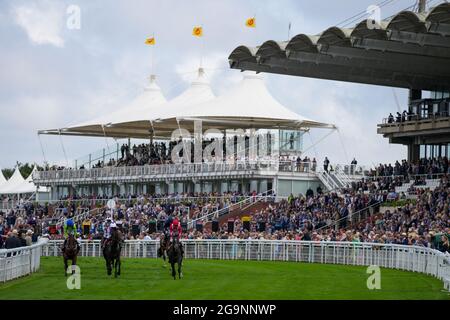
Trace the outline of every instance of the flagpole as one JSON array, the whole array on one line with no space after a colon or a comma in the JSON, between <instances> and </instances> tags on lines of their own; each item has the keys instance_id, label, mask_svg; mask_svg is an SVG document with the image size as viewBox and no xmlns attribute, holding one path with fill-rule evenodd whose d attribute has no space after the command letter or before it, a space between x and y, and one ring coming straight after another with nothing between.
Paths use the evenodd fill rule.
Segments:
<instances>
[{"instance_id":1,"label":"flagpole","mask_svg":"<svg viewBox=\"0 0 450 320\"><path fill-rule=\"evenodd\" d=\"M291 40L290 39L291 24L291 22L289 22L288 29L288 37L287 41Z\"/></svg>"},{"instance_id":2,"label":"flagpole","mask_svg":"<svg viewBox=\"0 0 450 320\"><path fill-rule=\"evenodd\" d=\"M204 43L203 36L201 36L200 39L201 44L200 45L200 68L204 67L203 66L203 59ZM203 25L201 25L202 31L203 29Z\"/></svg>"},{"instance_id":3,"label":"flagpole","mask_svg":"<svg viewBox=\"0 0 450 320\"><path fill-rule=\"evenodd\" d=\"M154 73L154 48L153 48L154 46L155 45L151 46L151 75L155 74ZM153 39L155 39L155 36L153 32Z\"/></svg>"}]
</instances>

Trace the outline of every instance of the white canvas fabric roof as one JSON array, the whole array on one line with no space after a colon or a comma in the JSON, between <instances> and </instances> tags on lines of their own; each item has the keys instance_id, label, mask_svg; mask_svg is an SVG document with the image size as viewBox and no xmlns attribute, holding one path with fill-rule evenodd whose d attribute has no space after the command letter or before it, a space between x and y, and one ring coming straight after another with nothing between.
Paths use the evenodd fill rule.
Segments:
<instances>
[{"instance_id":1,"label":"white canvas fabric roof","mask_svg":"<svg viewBox=\"0 0 450 320\"><path fill-rule=\"evenodd\" d=\"M70 125L66 128L61 129L61 134L66 134L65 132L75 130L80 133L85 132L89 133L90 132L98 136L104 135L109 136L108 132L111 124L119 122L131 122L145 119L150 120L155 112L158 112L162 105L167 102L167 101L156 81L156 76L152 75L148 86L144 88L144 91L139 95L128 105L114 112L80 123ZM54 132L59 134L59 129L52 129Z\"/></svg>"},{"instance_id":2,"label":"white canvas fabric roof","mask_svg":"<svg viewBox=\"0 0 450 320\"><path fill-rule=\"evenodd\" d=\"M168 102L160 112L153 115L152 120L160 120L175 115L179 115L184 113L191 108L196 105L204 103L208 103L212 101L216 97L212 91L210 84L202 68L201 67L198 71L197 77L183 93Z\"/></svg>"},{"instance_id":3,"label":"white canvas fabric roof","mask_svg":"<svg viewBox=\"0 0 450 320\"><path fill-rule=\"evenodd\" d=\"M15 193L14 190L23 183L25 182L25 180L21 174L19 169L20 168L16 167L12 176L8 179L6 183L2 184L0 187L0 194L11 194Z\"/></svg>"},{"instance_id":4,"label":"white canvas fabric roof","mask_svg":"<svg viewBox=\"0 0 450 320\"><path fill-rule=\"evenodd\" d=\"M160 88L156 82L156 76L152 74L149 85L145 88L143 93L137 96L129 105L114 112L71 127L80 127L90 125L95 125L99 124L108 125L113 123L122 122L136 121L144 119L151 119L154 113L159 111L161 105L167 102L166 98L164 97Z\"/></svg>"},{"instance_id":5,"label":"white canvas fabric roof","mask_svg":"<svg viewBox=\"0 0 450 320\"><path fill-rule=\"evenodd\" d=\"M197 118L206 119L210 118L233 122L234 121L240 122L245 121L256 121L265 119L275 123L279 120L281 122L298 122L299 125L318 126L327 125L299 115L279 103L269 92L266 86L262 75L253 73L246 73L240 83L236 87L225 94L207 103L198 104L188 109L180 110L179 114L173 115L179 119L192 117Z\"/></svg>"},{"instance_id":6,"label":"white canvas fabric roof","mask_svg":"<svg viewBox=\"0 0 450 320\"><path fill-rule=\"evenodd\" d=\"M2 171L0 167L0 189L1 187L1 186L7 182L7 180L4 176Z\"/></svg>"},{"instance_id":7,"label":"white canvas fabric roof","mask_svg":"<svg viewBox=\"0 0 450 320\"><path fill-rule=\"evenodd\" d=\"M30 175L25 180L20 172L17 166L14 172L10 179L6 181L7 182L0 186L0 194L23 194L36 192L37 188L32 179L34 173L37 169L35 165ZM48 187L40 187L38 192L48 192Z\"/></svg>"},{"instance_id":8,"label":"white canvas fabric roof","mask_svg":"<svg viewBox=\"0 0 450 320\"><path fill-rule=\"evenodd\" d=\"M268 91L262 76L254 73L245 73L243 79L236 88L221 96L215 97L201 67L197 79L191 83L190 87L179 96L169 102L160 104L146 113L134 112L130 109L124 109L124 114L109 120L96 120L109 124L107 128L89 125L66 128L61 134L71 135L104 136L119 138L148 138L152 135L156 138L170 138L173 131L181 127L192 133L194 128L194 120L202 120L203 131L211 128L222 130L231 129L287 129L306 130L310 128L322 128L335 129L334 125L320 122L306 118L290 110L278 102ZM59 134L52 131L43 133L52 134ZM126 113L134 113L132 116ZM94 119L91 123L97 122Z\"/></svg>"},{"instance_id":9,"label":"white canvas fabric roof","mask_svg":"<svg viewBox=\"0 0 450 320\"><path fill-rule=\"evenodd\" d=\"M159 131L154 134L165 134L170 131L161 130L157 123L160 119L174 114L178 114L193 105L209 101L215 98L208 81L202 68L200 68L195 79L185 91L175 98L168 102L164 98L158 86L153 82L152 90L148 91L148 95L139 97L131 104L127 107L109 116L102 117L66 128L61 131L61 134L67 134L73 131L75 135L84 135L82 134L115 137L137 137L148 138L152 129L152 125L158 126ZM102 128L101 124L107 125Z\"/></svg>"},{"instance_id":10,"label":"white canvas fabric roof","mask_svg":"<svg viewBox=\"0 0 450 320\"><path fill-rule=\"evenodd\" d=\"M16 185L11 189L9 193L14 194L32 193L36 191L36 187L32 179L33 174L36 170L36 166L35 166L32 171L30 175L20 183Z\"/></svg>"}]
</instances>

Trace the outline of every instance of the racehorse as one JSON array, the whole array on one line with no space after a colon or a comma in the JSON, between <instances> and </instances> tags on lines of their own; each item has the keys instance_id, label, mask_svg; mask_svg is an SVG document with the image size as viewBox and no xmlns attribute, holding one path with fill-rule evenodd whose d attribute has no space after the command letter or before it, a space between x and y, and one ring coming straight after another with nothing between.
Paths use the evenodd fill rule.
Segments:
<instances>
[{"instance_id":1,"label":"racehorse","mask_svg":"<svg viewBox=\"0 0 450 320\"><path fill-rule=\"evenodd\" d=\"M175 264L178 264L178 271L179 279L181 279L183 275L182 274L181 267L182 269L183 251L182 245L179 241L177 236L175 236L174 235L172 244L170 245L168 250L167 251L169 263L171 264L173 278L176 280Z\"/></svg>"},{"instance_id":2,"label":"racehorse","mask_svg":"<svg viewBox=\"0 0 450 320\"><path fill-rule=\"evenodd\" d=\"M68 263L68 259L72 261L72 266L76 265L78 252L79 251L77 242L73 234L69 234L62 251L63 251L64 264L65 268L65 276L67 276ZM74 274L75 270L72 270L72 274Z\"/></svg>"},{"instance_id":3,"label":"racehorse","mask_svg":"<svg viewBox=\"0 0 450 320\"><path fill-rule=\"evenodd\" d=\"M121 245L122 239L120 231L114 229L111 234L111 239L104 244L103 254L106 262L107 274L110 275L112 274L112 269L114 266L114 277L120 276L121 270L121 263L120 259L121 251Z\"/></svg>"},{"instance_id":4,"label":"racehorse","mask_svg":"<svg viewBox=\"0 0 450 320\"><path fill-rule=\"evenodd\" d=\"M164 261L164 263L163 267L167 266L166 265L166 257L169 246L169 239L166 234L162 234L161 238L160 239L160 246L157 253L158 255L158 257L162 257Z\"/></svg>"}]
</instances>

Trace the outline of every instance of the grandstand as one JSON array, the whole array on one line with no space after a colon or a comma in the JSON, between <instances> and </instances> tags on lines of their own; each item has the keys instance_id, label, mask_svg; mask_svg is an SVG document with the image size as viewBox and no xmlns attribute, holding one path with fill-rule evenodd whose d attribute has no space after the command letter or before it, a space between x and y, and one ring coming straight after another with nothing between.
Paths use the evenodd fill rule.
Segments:
<instances>
[{"instance_id":1,"label":"grandstand","mask_svg":"<svg viewBox=\"0 0 450 320\"><path fill-rule=\"evenodd\" d=\"M199 69L197 78L185 92L167 103L152 76L150 87L129 106L115 114L59 129L40 130L39 134L93 136L101 136L117 138L148 138L151 142L130 148L132 143L125 144L125 151L117 145L117 149L99 159L97 165L90 155L90 161L60 170L36 171L32 179L37 186L51 187L53 200L67 195L94 194L106 196L147 193L161 194L215 192L263 193L269 190L280 196L303 193L309 188L315 189L324 183L330 188L345 185L339 175L319 173L317 161L303 156L303 135L312 129L334 130L335 126L306 118L291 111L275 100L268 92L261 75L246 74L238 86L222 96L214 97L203 70ZM143 109L149 104L148 115L128 110ZM125 112L132 114L123 118ZM111 153L114 160L107 159Z\"/></svg>"},{"instance_id":2,"label":"grandstand","mask_svg":"<svg viewBox=\"0 0 450 320\"><path fill-rule=\"evenodd\" d=\"M21 249L7 246L11 238L37 243L23 251L32 256L30 269L0 273L0 282L13 279L39 269L37 256L59 256L64 222L70 217L78 226L83 257L99 257L107 218L120 222L126 240L124 255L129 258L156 258L165 223L169 216L179 216L183 232L182 237L188 259L261 260L340 264L359 266L375 264L388 268L419 272L433 276L443 281L446 288L450 286L450 105L449 101L450 87L450 3L444 3L427 10L421 0L419 12L403 11L380 23L379 28L369 29L366 19L350 29L332 27L317 35L300 34L287 41L269 40L257 47L239 46L229 56L230 68L245 71L241 83L221 96L214 96L203 69L198 69L196 78L185 92L170 101L164 97L153 74L147 88L128 105L116 112L83 122L38 131L45 135L113 138L121 142L109 148L96 151L74 161L73 167L54 166L32 171L32 179L23 180L18 169L7 182L0 174L0 194L31 193L30 185L49 192L48 199L23 199L0 209L0 244L13 251L0 251L0 260ZM272 73L404 88L411 90L406 113L383 119L377 130L392 142L408 146L408 159L372 167L333 163L325 159L307 157L303 139L312 130L336 130L336 125L307 118L288 109L271 96L260 73ZM20 230L18 237L12 230Z\"/></svg>"}]
</instances>

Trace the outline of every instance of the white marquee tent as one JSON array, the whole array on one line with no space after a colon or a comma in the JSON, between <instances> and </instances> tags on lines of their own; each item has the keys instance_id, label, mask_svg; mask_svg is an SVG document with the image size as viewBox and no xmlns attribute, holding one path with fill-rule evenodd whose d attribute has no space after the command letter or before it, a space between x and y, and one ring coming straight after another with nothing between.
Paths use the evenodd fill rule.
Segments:
<instances>
[{"instance_id":1,"label":"white marquee tent","mask_svg":"<svg viewBox=\"0 0 450 320\"><path fill-rule=\"evenodd\" d=\"M44 133L70 135L76 132L76 135L99 136L114 136L114 129L111 125L120 121L133 122L145 119L151 119L153 115L160 110L161 106L167 102L160 88L156 82L156 76L152 75L148 86L144 88L144 91L139 95L128 105L114 112L80 123L68 126L68 128L56 129L40 132L38 133ZM124 128L123 128L124 132L129 132Z\"/></svg>"},{"instance_id":2,"label":"white marquee tent","mask_svg":"<svg viewBox=\"0 0 450 320\"><path fill-rule=\"evenodd\" d=\"M10 179L6 180L3 184L0 184L0 194L26 194L33 193L37 191L37 187L33 182L32 177L33 173L37 170L34 166L32 173L25 180L23 177L18 167L16 167L13 174ZM47 192L47 188L40 188L39 191L42 192ZM4 178L2 174L0 176Z\"/></svg>"},{"instance_id":3,"label":"white marquee tent","mask_svg":"<svg viewBox=\"0 0 450 320\"><path fill-rule=\"evenodd\" d=\"M245 73L242 81L233 89L218 97L214 97L209 84L205 78L203 70L199 69L198 77L184 93L169 102L156 105L146 104L141 110L147 110L139 112L131 107L124 109L122 113L117 113L108 118L94 120L75 126L68 127L61 130L45 130L38 133L86 136L104 136L118 138L148 138L152 135L156 138L170 138L173 131L181 127L192 133L194 128L194 120L202 120L203 130L214 129L224 130L229 129L278 129L307 130L311 128L319 128L336 129L334 125L320 122L306 118L290 110L278 102L270 93L265 85L263 77L254 73Z\"/></svg>"},{"instance_id":4,"label":"white marquee tent","mask_svg":"<svg viewBox=\"0 0 450 320\"><path fill-rule=\"evenodd\" d=\"M0 167L0 189L2 185L7 182L7 180L4 176L2 171Z\"/></svg>"},{"instance_id":5,"label":"white marquee tent","mask_svg":"<svg viewBox=\"0 0 450 320\"><path fill-rule=\"evenodd\" d=\"M21 174L19 169L16 167L13 174L6 182L1 185L0 186L0 194L15 194L14 190L25 182L25 180Z\"/></svg>"}]
</instances>

